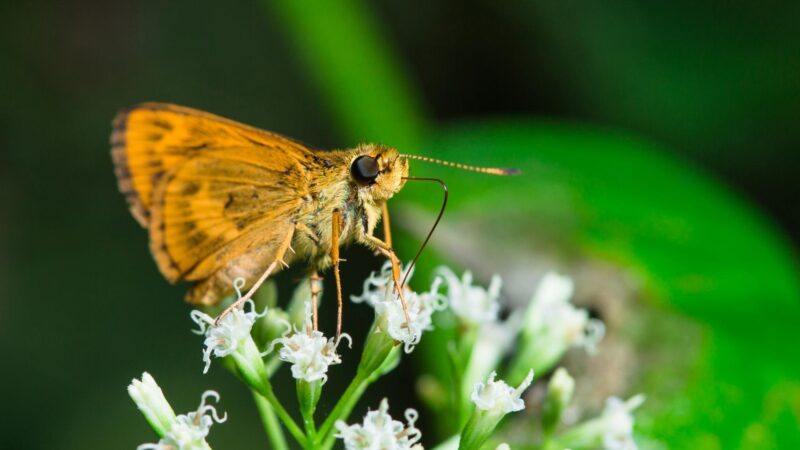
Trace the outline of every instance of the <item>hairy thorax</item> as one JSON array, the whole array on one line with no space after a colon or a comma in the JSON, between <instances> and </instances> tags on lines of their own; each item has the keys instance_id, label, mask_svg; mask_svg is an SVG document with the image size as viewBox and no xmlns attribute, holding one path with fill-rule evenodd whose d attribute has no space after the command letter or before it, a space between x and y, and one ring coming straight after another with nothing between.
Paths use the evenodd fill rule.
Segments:
<instances>
[{"instance_id":1,"label":"hairy thorax","mask_svg":"<svg viewBox=\"0 0 800 450\"><path fill-rule=\"evenodd\" d=\"M351 150L326 152L328 170L318 168L317 173L324 173L323 177L310 181L308 194L303 198L303 204L295 216L296 230L291 244L297 258L307 260L313 269L322 270L330 266L333 241L333 217L336 210L342 215L341 232L338 239L340 247L355 243L360 243L371 248L374 247L369 239L380 219L382 208L387 200L393 196L403 184L402 177L407 175L407 166L404 161L399 166L395 151L372 145L364 145ZM379 155L382 174L378 182L370 185L363 185L353 180L350 171L351 162L362 155Z\"/></svg>"}]
</instances>

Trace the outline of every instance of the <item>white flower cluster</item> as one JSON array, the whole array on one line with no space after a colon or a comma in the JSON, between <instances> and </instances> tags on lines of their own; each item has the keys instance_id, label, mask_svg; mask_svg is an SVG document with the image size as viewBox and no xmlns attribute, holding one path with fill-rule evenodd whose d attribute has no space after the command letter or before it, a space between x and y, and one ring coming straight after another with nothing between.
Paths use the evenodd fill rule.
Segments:
<instances>
[{"instance_id":1,"label":"white flower cluster","mask_svg":"<svg viewBox=\"0 0 800 450\"><path fill-rule=\"evenodd\" d=\"M569 302L574 290L573 281L568 277L549 272L542 279L532 299L524 320L525 324L525 332L532 336L536 336L540 342L559 342L567 347L574 346L581 346L591 353L595 351L596 345L602 338L605 332L605 327L602 321L590 318L587 310L577 308Z\"/></svg>"},{"instance_id":2,"label":"white flower cluster","mask_svg":"<svg viewBox=\"0 0 800 450\"><path fill-rule=\"evenodd\" d=\"M338 432L337 437L343 439L346 450L399 450L422 449L417 443L421 437L421 431L414 426L419 414L414 409L407 409L405 413L407 425L393 419L388 413L388 401L384 398L380 404L379 409L375 411L369 411L361 424L348 425L342 421L337 421L336 426Z\"/></svg>"},{"instance_id":3,"label":"white flower cluster","mask_svg":"<svg viewBox=\"0 0 800 450\"><path fill-rule=\"evenodd\" d=\"M379 273L373 272L364 283L364 291L361 296L354 296L350 299L357 303L365 302L374 308L380 323L384 324L389 335L395 340L403 343L405 352L409 354L420 341L423 331L432 329L432 313L446 308L446 301L437 291L442 280L436 278L429 292L419 293L414 292L407 288L403 291L408 313L408 320L397 295L392 276L391 263L387 261Z\"/></svg>"},{"instance_id":4,"label":"white flower cluster","mask_svg":"<svg viewBox=\"0 0 800 450\"><path fill-rule=\"evenodd\" d=\"M269 352L278 344L282 345L279 351L279 359L292 364L291 369L294 378L310 382L322 380L323 385L327 380L327 370L330 365L342 363L340 357L336 352L339 343L343 337L351 342L350 336L343 333L338 341L325 338L321 331L311 329L311 305L307 302L305 306L305 320L303 329L296 329L289 335L285 335L272 341L267 351Z\"/></svg>"},{"instance_id":5,"label":"white flower cluster","mask_svg":"<svg viewBox=\"0 0 800 450\"><path fill-rule=\"evenodd\" d=\"M129 394L148 420L153 424L153 417L157 418L154 426L162 430L162 437L158 443L150 443L139 445L136 450L206 450L210 448L205 440L213 424L225 422L227 415L220 417L214 406L206 404L211 397L215 402L219 402L219 393L210 390L203 393L199 407L196 411L175 416L173 411L156 382L148 373L144 373L141 380L134 379L128 388Z\"/></svg>"},{"instance_id":6,"label":"white flower cluster","mask_svg":"<svg viewBox=\"0 0 800 450\"><path fill-rule=\"evenodd\" d=\"M486 383L479 382L474 385L471 398L477 409L503 415L508 413L522 410L525 406L524 402L521 398L522 392L530 386L534 377L533 370L530 370L527 376L517 388L513 388L502 380L495 381L496 373L492 371Z\"/></svg>"},{"instance_id":7,"label":"white flower cluster","mask_svg":"<svg viewBox=\"0 0 800 450\"><path fill-rule=\"evenodd\" d=\"M502 282L498 274L492 277L488 290L472 284L473 279L471 271L464 272L460 280L451 269L443 266L437 269L437 274L443 278L447 285L447 294L448 302L455 315L464 322L473 325L480 325L486 323L492 323L497 320L500 307L498 299Z\"/></svg>"},{"instance_id":8,"label":"white flower cluster","mask_svg":"<svg viewBox=\"0 0 800 450\"><path fill-rule=\"evenodd\" d=\"M222 357L228 356L241 347L246 339L250 338L250 333L255 321L268 313L266 308L260 313L255 313L255 303L248 299L241 309L237 308L231 311L221 320L219 324L215 325L215 319L201 311L195 310L190 313L190 318L200 327L194 333L201 335L205 334L203 357L205 364L203 373L207 373L211 363L211 356ZM244 283L244 279L238 277L234 282L234 287L240 299L241 295L240 290ZM250 311L245 311L249 305Z\"/></svg>"}]
</instances>

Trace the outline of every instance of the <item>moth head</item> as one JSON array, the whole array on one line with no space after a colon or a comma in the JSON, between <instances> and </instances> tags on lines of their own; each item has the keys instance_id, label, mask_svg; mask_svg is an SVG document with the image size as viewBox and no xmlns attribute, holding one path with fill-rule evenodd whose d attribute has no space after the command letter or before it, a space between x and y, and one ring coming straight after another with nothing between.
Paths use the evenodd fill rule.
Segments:
<instances>
[{"instance_id":1,"label":"moth head","mask_svg":"<svg viewBox=\"0 0 800 450\"><path fill-rule=\"evenodd\" d=\"M408 160L400 157L399 151L392 148L374 144L365 144L358 148L350 162L350 177L353 183L357 185L361 191L371 196L373 200L380 201L389 199L402 188L405 183L404 177L408 176Z\"/></svg>"}]
</instances>

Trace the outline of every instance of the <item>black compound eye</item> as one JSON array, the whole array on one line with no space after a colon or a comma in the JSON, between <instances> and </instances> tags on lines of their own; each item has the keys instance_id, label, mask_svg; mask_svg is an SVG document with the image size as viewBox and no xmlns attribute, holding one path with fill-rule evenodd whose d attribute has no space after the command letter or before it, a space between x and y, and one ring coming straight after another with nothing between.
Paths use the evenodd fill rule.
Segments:
<instances>
[{"instance_id":1,"label":"black compound eye","mask_svg":"<svg viewBox=\"0 0 800 450\"><path fill-rule=\"evenodd\" d=\"M351 174L356 181L362 184L370 184L374 183L379 173L377 160L373 157L364 155L355 159L351 166Z\"/></svg>"}]
</instances>

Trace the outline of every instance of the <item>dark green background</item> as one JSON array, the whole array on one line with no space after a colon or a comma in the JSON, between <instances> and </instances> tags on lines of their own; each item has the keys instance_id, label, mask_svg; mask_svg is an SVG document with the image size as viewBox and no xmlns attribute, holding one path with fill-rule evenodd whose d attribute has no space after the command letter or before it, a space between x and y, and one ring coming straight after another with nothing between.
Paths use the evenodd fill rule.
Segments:
<instances>
[{"instance_id":1,"label":"dark green background","mask_svg":"<svg viewBox=\"0 0 800 450\"><path fill-rule=\"evenodd\" d=\"M124 392L128 381L146 369L155 375L179 412L193 408L203 388L219 389L231 422L213 429L211 441L218 448L253 448L267 445L246 392L217 366L201 377L200 340L189 332L188 307L179 300L185 287L171 287L161 278L147 251L146 235L131 218L115 185L108 148L110 121L118 108L145 100L166 101L197 107L325 147L343 147L376 139L407 151L477 163L516 165L526 170L525 178L487 181L475 175L418 166L421 173L435 173L451 182L454 220L481 214L514 224L501 232L504 246L548 240L558 254L583 255L643 274L642 300L694 318L705 330L701 360L684 373L686 403L650 412L662 425L645 426L647 432L680 448L769 448L796 444L800 397L796 325L799 299L795 245L800 237L797 178L800 174L800 39L797 34L800 6L797 2L644 2L479 1L280 2L239 0L228 2L4 2L0 7L0 337L2 347L0 449L130 448L154 438ZM356 413L388 391L397 409L416 405L411 378L416 360L401 367ZM381 263L362 250L348 250L345 292L357 292L364 275ZM353 307L347 312L351 334L362 336L371 319L368 310ZM434 207L436 196L416 188L397 203ZM334 368L325 408L352 366ZM280 277L284 295L299 272ZM646 345L671 346L670 339Z\"/></svg>"}]
</instances>

